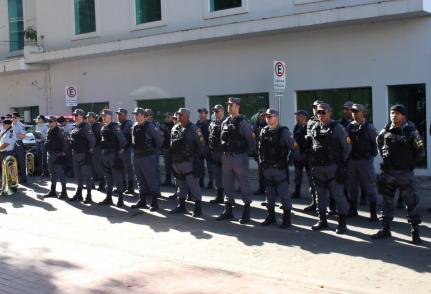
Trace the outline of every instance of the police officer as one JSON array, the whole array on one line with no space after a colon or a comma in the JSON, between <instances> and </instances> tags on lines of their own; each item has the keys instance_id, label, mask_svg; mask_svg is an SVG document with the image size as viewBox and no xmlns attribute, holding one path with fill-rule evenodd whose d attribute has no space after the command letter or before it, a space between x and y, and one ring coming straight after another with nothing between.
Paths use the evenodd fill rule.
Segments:
<instances>
[{"instance_id":1,"label":"police officer","mask_svg":"<svg viewBox=\"0 0 431 294\"><path fill-rule=\"evenodd\" d=\"M378 239L391 237L390 224L394 216L394 197L397 189L406 204L407 218L412 227L411 235L413 244L420 244L421 240L419 234L419 226L421 219L418 209L419 198L416 192L414 181L414 170L416 160L424 155L424 144L414 124L406 119L406 110L404 106L400 104L395 104L390 109L390 121L379 134L377 138L378 150L383 159L381 167L381 174L378 178L378 185L379 193L383 195L382 227L376 234L372 235L372 239Z\"/></svg>"},{"instance_id":2,"label":"police officer","mask_svg":"<svg viewBox=\"0 0 431 294\"><path fill-rule=\"evenodd\" d=\"M296 124L294 128L293 134L294 142L294 146L291 158L294 166L295 176L294 175L295 188L294 192L291 194L291 198L301 198L301 189L303 173L303 169L305 169L310 185L312 188L311 166L310 168L309 154L310 150L308 146L306 141L307 129L307 121L308 113L304 110L300 110L295 112L296 118ZM314 194L314 192L310 194Z\"/></svg>"},{"instance_id":3,"label":"police officer","mask_svg":"<svg viewBox=\"0 0 431 294\"><path fill-rule=\"evenodd\" d=\"M104 176L102 158L102 153L100 148L101 136L101 129L102 125L97 120L97 114L93 112L88 112L86 116L87 120L91 127L95 138L95 145L91 160L91 166L92 170L93 180L98 180L99 182L98 191L104 191L105 187L105 183Z\"/></svg>"},{"instance_id":4,"label":"police officer","mask_svg":"<svg viewBox=\"0 0 431 294\"><path fill-rule=\"evenodd\" d=\"M102 136L100 144L100 147L102 151L102 160L104 168L104 173L106 185L105 192L106 190L106 198L98 204L102 205L113 205L112 197L113 185L115 183L118 194L118 198L117 207L124 207L123 194L124 173L125 165L123 159L124 158L123 154L128 143L118 124L112 121L113 111L105 108L101 113L103 124L101 131Z\"/></svg>"},{"instance_id":5,"label":"police officer","mask_svg":"<svg viewBox=\"0 0 431 294\"><path fill-rule=\"evenodd\" d=\"M70 134L71 140L72 158L75 177L77 184L77 189L75 195L69 200L74 201L83 201L82 192L84 180L86 184L87 194L84 203L90 203L92 200L91 190L92 190L93 183L90 164L91 160L91 153L93 152L95 144L95 139L90 125L84 121L85 112L81 109L76 109L72 114L76 123Z\"/></svg>"},{"instance_id":6,"label":"police officer","mask_svg":"<svg viewBox=\"0 0 431 294\"><path fill-rule=\"evenodd\" d=\"M170 141L170 137L171 131L174 125L175 125L172 113L168 112L166 112L164 118L164 123L161 128L161 130L163 134L163 141L162 146L164 162L165 172L165 180L162 185L165 186L171 186L172 184L172 160L171 156L169 152Z\"/></svg>"},{"instance_id":7,"label":"police officer","mask_svg":"<svg viewBox=\"0 0 431 294\"><path fill-rule=\"evenodd\" d=\"M155 130L160 138L159 142L162 142L164 139L164 135L162 131L161 130L160 124L159 122L154 120L153 115L153 110L148 108L144 110L147 114L146 117L146 121L147 121L153 124L155 128ZM160 186L161 184L160 170L160 166L159 162L160 160L161 146L162 145L158 144L155 147L155 154L156 156L155 167L157 178L156 176L157 185ZM161 197L160 191L157 197Z\"/></svg>"},{"instance_id":8,"label":"police officer","mask_svg":"<svg viewBox=\"0 0 431 294\"><path fill-rule=\"evenodd\" d=\"M364 114L365 107L361 104L353 104L351 108L353 115L353 121L347 127L347 132L351 141L352 150L349 156L347 171L348 178L347 183L350 198L348 216L351 217L358 215L357 207L357 203L359 195L359 185L366 196L367 195L369 201L370 221L377 221L376 207L377 203L376 177L373 162L374 157L377 155L377 145L376 141L377 133L375 127L365 119Z\"/></svg>"},{"instance_id":9,"label":"police officer","mask_svg":"<svg viewBox=\"0 0 431 294\"><path fill-rule=\"evenodd\" d=\"M61 184L62 189L60 194L59 199L67 199L66 180L64 172L64 161L66 154L66 145L64 137L63 132L57 125L57 120L55 116L49 116L47 119L49 130L48 128L46 140L44 146L48 156L48 168L50 173L51 187L50 192L44 196L45 198L50 197L57 197L56 188L57 180L59 180Z\"/></svg>"},{"instance_id":10,"label":"police officer","mask_svg":"<svg viewBox=\"0 0 431 294\"><path fill-rule=\"evenodd\" d=\"M157 198L160 192L160 186L158 185L157 178L158 177L157 170L149 167L154 166L156 161L156 150L160 144L160 140L161 138L154 125L154 124L147 120L149 113L142 108L139 107L134 110L135 123L132 128L132 145L134 157L133 156L134 171L137 177L140 199L132 208L147 208L146 196L150 196L152 200L150 211L156 211L158 208L158 202Z\"/></svg>"},{"instance_id":11,"label":"police officer","mask_svg":"<svg viewBox=\"0 0 431 294\"><path fill-rule=\"evenodd\" d=\"M66 176L74 177L73 166L71 143L71 139L70 134L74 127L71 123L67 122L64 116L60 116L57 120L57 124L59 127L63 132L66 144L66 154L64 167L64 171Z\"/></svg>"},{"instance_id":12,"label":"police officer","mask_svg":"<svg viewBox=\"0 0 431 294\"><path fill-rule=\"evenodd\" d=\"M16 136L16 140L15 149L14 149L18 165L19 178L19 182L24 185L27 181L26 169L25 158L25 150L23 142L24 137L25 139L25 134L26 134L24 126L20 121L20 115L17 111L12 114L12 124L14 132Z\"/></svg>"},{"instance_id":13,"label":"police officer","mask_svg":"<svg viewBox=\"0 0 431 294\"><path fill-rule=\"evenodd\" d=\"M173 164L173 171L176 178L176 182L178 186L177 194L179 203L177 207L169 213L186 213L185 201L188 193L190 193L192 199L195 203L193 214L194 217L198 217L202 214L201 204L202 194L201 189L195 175L195 168L194 163L195 157L201 155L205 146L205 141L195 124L191 123L189 118L190 114L189 110L185 108L179 108L178 113L178 123L172 128L171 137L170 148Z\"/></svg>"},{"instance_id":14,"label":"police officer","mask_svg":"<svg viewBox=\"0 0 431 294\"><path fill-rule=\"evenodd\" d=\"M49 129L46 119L44 115L40 115L35 119L36 123L35 132L36 132L40 135L40 139L36 140L37 144L38 171L39 170L41 174L41 176L43 176L49 175L49 174L47 162L47 153L44 147L48 129Z\"/></svg>"},{"instance_id":15,"label":"police officer","mask_svg":"<svg viewBox=\"0 0 431 294\"><path fill-rule=\"evenodd\" d=\"M317 114L319 122L315 123L311 131L312 146L311 149L311 160L312 172L317 194L317 201L319 220L316 224L312 226L313 231L328 227L326 212L328 204L328 191L330 191L337 205L339 219L336 234L344 234L347 229L346 223L347 205L347 200L343 194L344 172L344 165L351 151L350 140L344 129L338 122L331 119L331 110L329 104L322 103L317 106Z\"/></svg>"},{"instance_id":16,"label":"police officer","mask_svg":"<svg viewBox=\"0 0 431 294\"><path fill-rule=\"evenodd\" d=\"M3 163L3 160L9 155L14 155L14 150L15 144L17 139L14 131L12 125L12 121L9 119L5 118L3 121L3 127L0 133L0 147L1 163Z\"/></svg>"},{"instance_id":17,"label":"police officer","mask_svg":"<svg viewBox=\"0 0 431 294\"><path fill-rule=\"evenodd\" d=\"M213 168L210 161L208 145L209 135L209 130L210 120L207 119L208 111L205 107L198 109L199 118L196 124L197 127L201 132L205 141L205 146L204 153L197 159L199 178L199 184L201 188L204 188L205 168L205 161L207 166L208 178L209 180L207 186L208 189L213 189L213 178L214 180Z\"/></svg>"},{"instance_id":18,"label":"police officer","mask_svg":"<svg viewBox=\"0 0 431 294\"><path fill-rule=\"evenodd\" d=\"M127 144L126 145L123 152L122 157L125 166L124 170L125 174L124 179L127 184L125 194L129 194L134 195L134 175L132 159L131 136L131 129L133 125L132 121L127 118L128 112L125 108L119 108L116 112L119 125L121 131L126 139Z\"/></svg>"},{"instance_id":19,"label":"police officer","mask_svg":"<svg viewBox=\"0 0 431 294\"><path fill-rule=\"evenodd\" d=\"M216 218L220 221L234 218L234 216L232 208L235 202L235 178L238 178L244 204L244 207L240 223L243 224L250 222L250 204L252 201L250 195L250 188L248 180L249 154L253 152L256 144L255 137L251 126L239 112L241 100L235 97L230 97L227 103L229 116L222 122L221 140L223 155L222 160L223 178L223 182L226 199L225 208L221 215Z\"/></svg>"},{"instance_id":20,"label":"police officer","mask_svg":"<svg viewBox=\"0 0 431 294\"><path fill-rule=\"evenodd\" d=\"M256 142L258 142L261 131L267 124L266 122L265 115L266 109L264 108L260 108L256 114L252 116L251 120L250 120L252 125L253 131L256 137ZM258 167L258 189L252 194L257 195L265 194L265 179L263 173L263 169L259 161L258 155L256 149L255 155L255 159L257 163ZM268 204L264 201L261 205L265 206Z\"/></svg>"},{"instance_id":21,"label":"police officer","mask_svg":"<svg viewBox=\"0 0 431 294\"><path fill-rule=\"evenodd\" d=\"M215 105L212 110L215 116L214 120L210 123L209 127L209 131L208 146L209 148L212 167L214 174L216 190L216 198L210 201L210 203L223 203L224 197L223 182L222 159L223 151L222 153L221 138L221 126L224 119L224 107L221 105Z\"/></svg>"},{"instance_id":22,"label":"police officer","mask_svg":"<svg viewBox=\"0 0 431 294\"><path fill-rule=\"evenodd\" d=\"M288 171L288 155L292 151L293 143L289 129L279 125L279 114L277 110L270 108L265 113L267 125L261 131L259 138L258 145L259 163L261 164L265 181L265 190L266 194L268 215L262 225L268 225L276 223L275 210L275 205L277 194L280 198L283 206L283 220L280 228L288 228L291 224L291 215L292 204L288 189L289 174Z\"/></svg>"},{"instance_id":23,"label":"police officer","mask_svg":"<svg viewBox=\"0 0 431 294\"><path fill-rule=\"evenodd\" d=\"M319 123L319 120L317 116L317 106L322 103L325 103L321 100L315 100L312 105L313 116L311 116L307 122L306 129L306 137L307 149L311 150L312 141L311 138L311 130L313 129L314 125ZM310 186L309 190L311 197L311 203L304 208L303 211L305 212L314 211L316 210L317 202L317 198L315 186L314 182L313 180L309 182L309 186ZM311 159L311 157L309 153L308 156L309 162ZM310 167L311 169L311 164Z\"/></svg>"},{"instance_id":24,"label":"police officer","mask_svg":"<svg viewBox=\"0 0 431 294\"><path fill-rule=\"evenodd\" d=\"M339 121L342 126L343 126L346 130L348 126L352 121L352 110L353 102L351 101L346 101L343 105L343 115L340 119Z\"/></svg>"}]
</instances>

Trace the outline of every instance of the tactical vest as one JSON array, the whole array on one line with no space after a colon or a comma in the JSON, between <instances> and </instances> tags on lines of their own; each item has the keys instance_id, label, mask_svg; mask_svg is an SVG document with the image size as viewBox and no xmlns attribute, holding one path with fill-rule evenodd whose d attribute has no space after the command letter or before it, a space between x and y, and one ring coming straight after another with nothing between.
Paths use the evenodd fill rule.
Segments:
<instances>
[{"instance_id":1,"label":"tactical vest","mask_svg":"<svg viewBox=\"0 0 431 294\"><path fill-rule=\"evenodd\" d=\"M114 151L119 149L119 143L116 135L114 131L114 129L117 124L113 122L112 122L107 125L104 125L101 130L101 138L100 147L103 151L104 150Z\"/></svg>"},{"instance_id":2,"label":"tactical vest","mask_svg":"<svg viewBox=\"0 0 431 294\"><path fill-rule=\"evenodd\" d=\"M258 147L259 161L264 164L278 165L280 167L286 167L287 163L288 149L284 142L281 140L282 136L282 132L289 128L285 127L280 127L274 130L270 129L268 125L262 129L262 131L258 143Z\"/></svg>"},{"instance_id":3,"label":"tactical vest","mask_svg":"<svg viewBox=\"0 0 431 294\"><path fill-rule=\"evenodd\" d=\"M154 153L154 143L153 139L147 136L147 130L149 126L150 122L147 121L142 124L137 124L133 126L132 131L132 145L134 150L141 153L149 154Z\"/></svg>"},{"instance_id":4,"label":"tactical vest","mask_svg":"<svg viewBox=\"0 0 431 294\"><path fill-rule=\"evenodd\" d=\"M55 128L51 129L48 130L47 135L45 142L45 149L49 152L63 152L63 143L62 136L60 128L57 125Z\"/></svg>"},{"instance_id":5,"label":"tactical vest","mask_svg":"<svg viewBox=\"0 0 431 294\"><path fill-rule=\"evenodd\" d=\"M72 130L70 134L71 140L71 149L77 153L85 153L89 151L89 142L87 141L86 132L87 132L89 127L91 127L86 123L84 122L79 125L80 126L76 125Z\"/></svg>"},{"instance_id":6,"label":"tactical vest","mask_svg":"<svg viewBox=\"0 0 431 294\"><path fill-rule=\"evenodd\" d=\"M202 122L198 120L196 124L196 125L201 131L202 135L206 142L208 142L209 134L209 128L210 122L209 120L205 120Z\"/></svg>"},{"instance_id":7,"label":"tactical vest","mask_svg":"<svg viewBox=\"0 0 431 294\"><path fill-rule=\"evenodd\" d=\"M342 152L340 144L333 134L334 133L334 129L339 122L332 121L327 128L322 128L321 124L319 123L314 124L313 128L311 131L312 140L311 161L312 165L322 165L337 164L342 161Z\"/></svg>"},{"instance_id":8,"label":"tactical vest","mask_svg":"<svg viewBox=\"0 0 431 294\"><path fill-rule=\"evenodd\" d=\"M382 155L383 159L383 168L389 169L402 170L406 170L413 169L415 165L415 156L414 151L410 143L414 132L415 132L415 128L411 126L406 123L402 128L394 128L390 129L390 123L385 127L383 133L383 145L382 150L384 150Z\"/></svg>"},{"instance_id":9,"label":"tactical vest","mask_svg":"<svg viewBox=\"0 0 431 294\"><path fill-rule=\"evenodd\" d=\"M347 130L352 143L351 142L352 149L349 157L355 159L370 159L373 155L373 147L368 136L368 126L370 125L366 121L365 124L349 124Z\"/></svg>"},{"instance_id":10,"label":"tactical vest","mask_svg":"<svg viewBox=\"0 0 431 294\"><path fill-rule=\"evenodd\" d=\"M232 119L229 117L225 122L221 131L221 140L222 150L227 153L235 153L237 154L242 153L246 153L248 150L248 145L246 140L240 132L240 124L244 119L241 115Z\"/></svg>"},{"instance_id":11,"label":"tactical vest","mask_svg":"<svg viewBox=\"0 0 431 294\"><path fill-rule=\"evenodd\" d=\"M294 129L293 136L295 140L295 141L298 145L300 150L300 153L305 153L307 150L307 140L306 142L307 129L306 125L302 126L298 124L297 124Z\"/></svg>"},{"instance_id":12,"label":"tactical vest","mask_svg":"<svg viewBox=\"0 0 431 294\"><path fill-rule=\"evenodd\" d=\"M208 138L209 144L209 149L212 151L221 151L221 127L222 121L219 121L216 120L212 121L209 127L209 140Z\"/></svg>"},{"instance_id":13,"label":"tactical vest","mask_svg":"<svg viewBox=\"0 0 431 294\"><path fill-rule=\"evenodd\" d=\"M171 134L170 148L170 152L174 161L185 161L194 156L197 151L194 142L194 136L192 128L192 124L190 122L185 128L178 124L173 127Z\"/></svg>"}]
</instances>

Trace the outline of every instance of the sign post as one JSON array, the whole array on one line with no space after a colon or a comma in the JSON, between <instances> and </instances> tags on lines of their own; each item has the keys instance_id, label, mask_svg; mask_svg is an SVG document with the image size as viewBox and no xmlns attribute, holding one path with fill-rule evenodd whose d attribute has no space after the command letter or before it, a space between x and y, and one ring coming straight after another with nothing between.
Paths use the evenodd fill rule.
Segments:
<instances>
[{"instance_id":1,"label":"sign post","mask_svg":"<svg viewBox=\"0 0 431 294\"><path fill-rule=\"evenodd\" d=\"M273 65L274 85L274 96L278 98L278 110L281 117L281 98L282 96L283 98L286 85L286 66L284 61L273 61Z\"/></svg>"},{"instance_id":2,"label":"sign post","mask_svg":"<svg viewBox=\"0 0 431 294\"><path fill-rule=\"evenodd\" d=\"M75 86L66 86L65 91L65 101L66 107L75 107L77 106L78 94L77 87Z\"/></svg>"}]
</instances>

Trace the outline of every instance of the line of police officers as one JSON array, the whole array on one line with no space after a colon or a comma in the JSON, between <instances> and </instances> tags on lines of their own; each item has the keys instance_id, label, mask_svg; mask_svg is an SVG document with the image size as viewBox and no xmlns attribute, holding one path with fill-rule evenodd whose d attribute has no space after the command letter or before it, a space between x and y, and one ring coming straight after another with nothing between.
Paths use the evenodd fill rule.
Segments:
<instances>
[{"instance_id":1,"label":"line of police officers","mask_svg":"<svg viewBox=\"0 0 431 294\"><path fill-rule=\"evenodd\" d=\"M106 109L101 112L102 125L96 119L96 114L77 109L72 113L76 124L70 132L70 143L66 138L55 117L51 116L46 119L49 128L46 135L45 147L51 180L51 191L44 197L56 197L56 182L60 181L62 188L59 199L67 199L64 169L68 145L72 151L73 167L77 185L76 194L69 200L90 203L92 199L93 179L100 180L99 191L106 191L106 197L99 205L112 205L113 186L116 186L118 198L116 205L121 208L124 204L123 193L134 194L134 175L137 180L140 199L132 208L147 208L147 198L151 200L151 211L157 211L160 188L158 161L161 147L164 153L166 174L164 185L173 184L172 174L177 190L178 205L170 213L186 213L186 197L194 202L193 217L199 217L202 213L202 194L204 166L206 160L209 176L208 188L212 188L214 179L217 192L216 197L210 203L224 203L224 209L216 220L221 221L234 219L235 183L237 179L243 202L242 214L239 223L245 224L250 222L251 191L248 179L249 157L257 148L257 156L265 190L268 214L262 225L276 224L275 208L278 195L282 204L283 216L280 228L288 228L291 224L292 198L300 197L303 170L306 170L310 187L311 203L303 211L317 210L319 220L311 229L318 230L328 228L327 209L335 210L338 215L337 234L343 234L347 232L346 218L357 216L357 204L360 189L362 194L367 196L371 221L377 221L377 189L383 197L382 227L372 238L377 239L391 237L390 224L393 218L395 194L397 190L406 204L407 216L412 228L412 243L420 244L419 227L421 219L417 206L419 200L415 191L413 171L416 159L424 154L423 143L413 123L405 119L406 109L400 104L390 107L390 121L378 135L375 128L364 118L365 106L349 102L344 103L346 117L339 122L331 118L331 106L317 99L313 104L313 116L307 120L307 112L303 110L296 112L297 123L292 134L287 127L279 125L279 112L271 107L261 114L265 121L256 137L251 124L240 113L240 98L230 97L226 104L228 115L225 119L223 105L216 105L212 110L215 119L209 123L206 119L207 109L199 109L200 117L196 125L190 121L190 110L181 107L174 116L168 115L162 128L153 122L151 109L137 108L133 112L135 123L127 120L127 110L121 108L116 112L119 123L113 122L114 111ZM2 157L12 151L9 140L19 135L12 128L9 120L5 120L0 143ZM289 174L288 165L293 163L295 170L295 189L292 195L288 193ZM379 152L382 157L381 173L377 178L374 170L373 159ZM87 194L83 200L84 182Z\"/></svg>"}]
</instances>

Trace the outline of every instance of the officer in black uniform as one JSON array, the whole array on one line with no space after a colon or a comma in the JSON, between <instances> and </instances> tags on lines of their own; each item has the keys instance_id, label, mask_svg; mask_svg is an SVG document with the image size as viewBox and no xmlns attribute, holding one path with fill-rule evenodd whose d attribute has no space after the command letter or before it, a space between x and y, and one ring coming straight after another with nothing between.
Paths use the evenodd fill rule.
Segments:
<instances>
[{"instance_id":1,"label":"officer in black uniform","mask_svg":"<svg viewBox=\"0 0 431 294\"><path fill-rule=\"evenodd\" d=\"M205 168L205 161L206 165L208 174L208 179L209 179L207 187L209 189L213 189L213 177L214 179L213 169L210 160L210 156L208 146L209 130L210 120L207 119L208 111L206 108L201 108L197 110L199 114L199 119L196 123L197 128L201 131L202 135L205 140L205 147L204 152L201 157L197 158L198 171L199 175L199 184L201 188L204 188Z\"/></svg>"},{"instance_id":2,"label":"officer in black uniform","mask_svg":"<svg viewBox=\"0 0 431 294\"><path fill-rule=\"evenodd\" d=\"M86 182L87 195L84 203L88 203L91 202L92 198L91 192L93 184L90 165L91 159L91 155L94 149L95 143L95 139L90 125L83 121L85 113L82 109L76 109L72 114L76 123L70 134L71 140L72 157L75 177L77 184L77 189L75 195L69 200L74 201L82 201L83 199L82 195L83 183Z\"/></svg>"},{"instance_id":3,"label":"officer in black uniform","mask_svg":"<svg viewBox=\"0 0 431 294\"><path fill-rule=\"evenodd\" d=\"M351 150L350 141L345 130L338 122L331 119L331 108L327 103L322 103L317 106L317 114L319 122L315 123L311 131L312 146L311 149L311 160L312 172L317 194L317 201L319 220L316 224L312 226L312 230L319 230L328 227L326 212L328 204L328 191L332 194L337 205L339 218L336 234L344 234L347 230L346 222L347 208L347 201L343 193L343 185L345 181L344 167Z\"/></svg>"},{"instance_id":4,"label":"officer in black uniform","mask_svg":"<svg viewBox=\"0 0 431 294\"><path fill-rule=\"evenodd\" d=\"M102 152L102 157L106 186L106 198L98 204L103 205L113 205L112 197L113 185L115 182L118 194L118 198L117 207L124 207L123 195L124 171L125 167L122 155L127 145L127 142L118 124L112 121L113 111L108 109L104 109L101 114L104 124L102 127L101 132L102 136L100 144Z\"/></svg>"},{"instance_id":5,"label":"officer in black uniform","mask_svg":"<svg viewBox=\"0 0 431 294\"><path fill-rule=\"evenodd\" d=\"M131 129L133 125L132 121L127 118L128 112L125 108L119 108L116 112L119 126L122 133L126 140L126 145L122 154L122 158L124 165L124 181L128 183L123 187L127 190L123 193L133 195L134 193L134 181L135 177L133 168L132 157L132 152L131 143L132 145L131 136Z\"/></svg>"},{"instance_id":6,"label":"officer in black uniform","mask_svg":"<svg viewBox=\"0 0 431 294\"><path fill-rule=\"evenodd\" d=\"M172 129L171 136L170 149L173 162L173 171L176 178L176 182L178 186L177 194L179 202L178 206L170 212L173 213L186 213L186 208L185 203L188 192L195 203L193 214L194 217L198 217L202 214L201 204L202 194L201 189L195 175L196 172L194 164L196 157L202 154L205 147L205 141L201 133L196 126L189 121L190 111L185 108L180 108L178 111L178 122Z\"/></svg>"},{"instance_id":7,"label":"officer in black uniform","mask_svg":"<svg viewBox=\"0 0 431 294\"><path fill-rule=\"evenodd\" d=\"M210 153L211 161L212 166L214 174L216 190L216 198L211 200L210 199L210 203L223 203L224 198L223 189L223 183L222 160L222 155L223 155L221 143L221 125L224 119L224 107L221 105L215 105L212 111L215 116L214 120L210 124L209 129L209 133L208 144Z\"/></svg>"},{"instance_id":8,"label":"officer in black uniform","mask_svg":"<svg viewBox=\"0 0 431 294\"><path fill-rule=\"evenodd\" d=\"M102 157L102 153L100 148L101 134L101 124L97 120L97 114L93 112L88 112L86 116L87 117L87 121L91 126L93 133L95 137L95 145L91 165L92 169L93 181L98 179L99 183L98 190L103 192L105 188L105 183L103 169Z\"/></svg>"},{"instance_id":9,"label":"officer in black uniform","mask_svg":"<svg viewBox=\"0 0 431 294\"><path fill-rule=\"evenodd\" d=\"M173 114L169 112L165 113L164 123L161 128L161 130L163 134L163 139L162 148L164 161L165 171L165 181L161 184L164 186L171 186L172 184L172 159L170 153L169 154L170 138L171 130L175 124L173 118Z\"/></svg>"},{"instance_id":10,"label":"officer in black uniform","mask_svg":"<svg viewBox=\"0 0 431 294\"><path fill-rule=\"evenodd\" d=\"M280 196L283 207L283 220L280 228L288 228L291 224L291 216L292 202L288 190L289 175L288 168L288 158L289 154L292 150L293 142L290 131L287 127L279 125L279 114L277 110L270 108L265 113L267 125L261 131L259 138L258 145L259 163L261 164L265 181L265 190L266 194L268 215L262 225L268 225L276 223L275 210L275 204L277 196Z\"/></svg>"},{"instance_id":11,"label":"officer in black uniform","mask_svg":"<svg viewBox=\"0 0 431 294\"><path fill-rule=\"evenodd\" d=\"M311 137L311 131L316 123L319 123L319 120L317 116L317 106L322 103L325 103L321 100L315 100L312 105L313 116L308 119L306 129L307 129L306 140L308 148L311 152L311 146L312 142ZM316 193L314 182L315 181L311 181L309 184L310 186L309 190L311 197L311 203L303 209L304 212L315 211L316 209L317 198ZM310 161L311 159L310 154L308 157Z\"/></svg>"},{"instance_id":12,"label":"officer in black uniform","mask_svg":"<svg viewBox=\"0 0 431 294\"><path fill-rule=\"evenodd\" d=\"M258 112L252 117L251 121L253 129L253 131L256 137L256 144L259 140L259 138L261 131L267 124L265 117L266 108L262 108L258 110ZM263 169L259 161L258 155L256 150L255 157L255 159L257 163L258 167L258 189L252 194L257 195L265 194L265 179L263 173ZM265 206L268 204L264 201L261 205Z\"/></svg>"},{"instance_id":13,"label":"officer in black uniform","mask_svg":"<svg viewBox=\"0 0 431 294\"><path fill-rule=\"evenodd\" d=\"M421 216L418 209L419 197L416 193L413 170L415 169L415 164L416 160L425 155L424 144L414 124L406 119L406 110L404 106L400 104L395 104L390 109L390 121L379 134L377 138L378 150L383 159L381 166L381 174L378 178L377 185L379 193L383 195L382 228L376 234L372 235L372 239L379 239L391 237L390 224L394 216L394 197L397 189L406 204L407 215L407 219L411 226L411 231L412 243L417 244L421 243L419 232L419 225L421 222Z\"/></svg>"},{"instance_id":14,"label":"officer in black uniform","mask_svg":"<svg viewBox=\"0 0 431 294\"><path fill-rule=\"evenodd\" d=\"M304 110L300 110L295 112L297 125L296 123L293 133L294 143L294 147L292 155L292 161L294 166L295 174L295 189L290 198L301 198L301 187L302 183L303 171L305 169L308 179L309 184L310 182L310 188L313 187L312 182L310 162L309 154L310 152L309 146L308 146L306 141L307 129L307 121L308 113ZM314 191L310 194L313 195Z\"/></svg>"},{"instance_id":15,"label":"officer in black uniform","mask_svg":"<svg viewBox=\"0 0 431 294\"><path fill-rule=\"evenodd\" d=\"M343 116L341 117L339 121L342 126L346 129L348 126L352 121L352 110L353 102L349 101L346 101L343 105Z\"/></svg>"},{"instance_id":16,"label":"officer in black uniform","mask_svg":"<svg viewBox=\"0 0 431 294\"><path fill-rule=\"evenodd\" d=\"M67 150L63 132L57 125L57 120L55 116L49 116L46 120L48 123L49 130L48 128L46 139L44 143L44 148L47 152L48 162L48 168L50 173L51 187L50 192L44 196L45 198L50 197L57 197L56 188L57 180L59 180L61 184L62 188L60 196L57 198L64 199L68 198L67 194L66 185L66 180L64 172L64 165L66 153Z\"/></svg>"},{"instance_id":17,"label":"officer in black uniform","mask_svg":"<svg viewBox=\"0 0 431 294\"><path fill-rule=\"evenodd\" d=\"M148 167L155 166L157 156L156 151L161 142L161 138L154 124L148 120L149 113L142 108L139 107L134 110L135 122L132 128L132 140L134 171L137 177L140 199L132 208L147 208L146 196L150 196L152 200L151 205L151 211L156 211L158 208L158 200L157 198L160 193L160 186L157 180L158 175L157 170Z\"/></svg>"}]
</instances>

